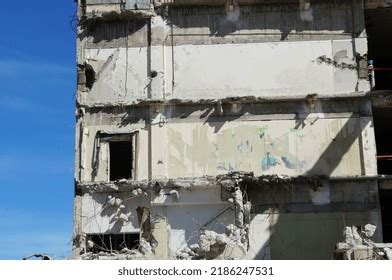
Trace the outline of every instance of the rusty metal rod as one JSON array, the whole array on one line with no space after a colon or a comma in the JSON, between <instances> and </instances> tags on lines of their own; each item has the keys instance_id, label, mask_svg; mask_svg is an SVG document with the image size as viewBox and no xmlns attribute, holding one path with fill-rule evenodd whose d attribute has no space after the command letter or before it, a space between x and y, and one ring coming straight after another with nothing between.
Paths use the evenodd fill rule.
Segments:
<instances>
[{"instance_id":1,"label":"rusty metal rod","mask_svg":"<svg viewBox=\"0 0 392 280\"><path fill-rule=\"evenodd\" d=\"M392 160L392 155L384 155L382 156L377 156L377 160Z\"/></svg>"}]
</instances>

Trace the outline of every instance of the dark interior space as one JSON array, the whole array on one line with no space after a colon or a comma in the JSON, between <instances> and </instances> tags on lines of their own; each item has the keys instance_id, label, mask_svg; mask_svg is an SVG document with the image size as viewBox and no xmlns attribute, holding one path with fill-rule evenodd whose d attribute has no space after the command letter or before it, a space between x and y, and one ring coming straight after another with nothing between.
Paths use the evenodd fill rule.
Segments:
<instances>
[{"instance_id":1,"label":"dark interior space","mask_svg":"<svg viewBox=\"0 0 392 280\"><path fill-rule=\"evenodd\" d=\"M368 59L373 61L375 72L375 90L392 90L392 8L379 9L365 10L366 29L368 38Z\"/></svg>"},{"instance_id":2,"label":"dark interior space","mask_svg":"<svg viewBox=\"0 0 392 280\"><path fill-rule=\"evenodd\" d=\"M121 179L131 179L132 177L133 162L132 147L132 141L115 141L110 143L110 181L113 181Z\"/></svg>"},{"instance_id":3,"label":"dark interior space","mask_svg":"<svg viewBox=\"0 0 392 280\"><path fill-rule=\"evenodd\" d=\"M382 219L383 237L383 242L386 243L392 243L392 190L390 189L384 189L380 188L379 191L380 202L381 208Z\"/></svg>"},{"instance_id":4,"label":"dark interior space","mask_svg":"<svg viewBox=\"0 0 392 280\"><path fill-rule=\"evenodd\" d=\"M373 111L374 125L376 141L377 151L377 155L378 173L385 175L392 175L392 121L392 108L384 107L386 108L374 108Z\"/></svg>"},{"instance_id":5,"label":"dark interior space","mask_svg":"<svg viewBox=\"0 0 392 280\"><path fill-rule=\"evenodd\" d=\"M132 249L139 245L139 233L125 233L123 234L93 234L87 235L87 239L93 242L94 246L87 251L94 253L98 253L104 251L120 251L125 248Z\"/></svg>"},{"instance_id":6,"label":"dark interior space","mask_svg":"<svg viewBox=\"0 0 392 280\"><path fill-rule=\"evenodd\" d=\"M392 175L392 108L386 107L377 107L373 109L374 126L377 150L377 157L378 173L384 175ZM392 242L392 189L386 189L379 187L379 195L382 219L383 238L385 243Z\"/></svg>"}]
</instances>

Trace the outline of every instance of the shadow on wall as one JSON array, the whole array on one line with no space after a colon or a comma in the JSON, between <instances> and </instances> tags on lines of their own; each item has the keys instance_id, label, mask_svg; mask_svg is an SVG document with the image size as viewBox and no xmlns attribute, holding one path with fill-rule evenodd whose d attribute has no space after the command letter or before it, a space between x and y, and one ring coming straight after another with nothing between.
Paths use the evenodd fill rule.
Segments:
<instances>
[{"instance_id":1,"label":"shadow on wall","mask_svg":"<svg viewBox=\"0 0 392 280\"><path fill-rule=\"evenodd\" d=\"M330 144L320 156L316 163L314 165L305 175L311 176L318 175L323 175L328 177L332 174L339 164L344 156L357 139L359 140L359 148L361 156L361 171L362 175L365 175L364 164L364 160L362 152L362 138L360 133L362 132L362 127L366 127L369 121L365 122L361 122L361 118L357 117L351 117L340 130L336 137L332 139ZM352 132L358 131L359 135ZM354 129L359 126L358 130Z\"/></svg>"},{"instance_id":2,"label":"shadow on wall","mask_svg":"<svg viewBox=\"0 0 392 280\"><path fill-rule=\"evenodd\" d=\"M156 29L152 29L153 44L156 36L161 36L166 28L166 36L171 36L171 31L176 36L196 36L223 37L238 32L246 35L279 36L281 40L285 40L291 34L325 35L331 32L341 35L353 35L358 36L363 32L365 24L362 15L362 0L346 0L342 1L336 0L313 0L308 10L300 10L299 2L235 6L233 11L229 11L226 6L204 6L196 5L172 6L167 9L157 9L156 13L165 20L166 27L160 26ZM94 21L85 24L86 28L78 35L81 40L88 37L88 43L102 43L129 37L129 46L135 45L146 45L149 19L119 17L118 20L104 21ZM125 46L125 40L121 43ZM169 31L171 26L173 30Z\"/></svg>"},{"instance_id":3,"label":"shadow on wall","mask_svg":"<svg viewBox=\"0 0 392 280\"><path fill-rule=\"evenodd\" d=\"M79 35L79 39L81 40L87 37L89 38L88 42L93 43L98 43L103 41L107 41L107 42L112 40L123 39L129 36L140 34L137 38L140 44L147 45L147 26L149 22L149 19L133 19L128 21L120 20L122 21L97 21L86 25L86 29ZM125 40L123 40L124 47L126 44Z\"/></svg>"},{"instance_id":4,"label":"shadow on wall","mask_svg":"<svg viewBox=\"0 0 392 280\"><path fill-rule=\"evenodd\" d=\"M354 14L353 7L357 7L362 10L362 2L355 0L341 1L335 0L331 1L321 0L311 1L310 8L306 10L301 10L298 2L242 6L235 6L233 11L231 12L224 6L207 7L193 6L172 7L169 13L168 20L170 24L183 29L190 28L198 28L207 27L210 32L209 36L224 36L242 30L246 31L259 30L262 35L267 32L272 35L281 34L281 40L285 40L290 33L297 33L305 31L324 31L341 31L347 34L360 34L363 30L363 25L354 24Z\"/></svg>"},{"instance_id":5,"label":"shadow on wall","mask_svg":"<svg viewBox=\"0 0 392 280\"><path fill-rule=\"evenodd\" d=\"M309 180L309 183L288 183L276 182L262 187L258 186L247 191L247 195L252 204L252 222L254 226L250 228L252 241L254 248L250 248L254 259L332 259L336 243L343 241L343 231L345 226L364 224L370 223L373 219L371 210L377 203L366 205L368 201L364 201L363 206L354 207L344 201L336 209L329 200L329 196L337 195L332 192L341 190L343 194L342 200L348 199L348 192L340 188L346 188L344 183L336 188L330 186L326 178L332 174L355 141L362 136L350 132L352 126L357 126L361 124L359 117L352 117L346 123L322 154L312 168L304 175L315 176L323 174L318 181ZM315 201L315 196L328 196L328 201ZM362 127L366 127L368 123L362 123ZM308 201L307 205L301 201ZM269 234L269 239L264 236ZM269 205L265 204L268 199ZM358 187L354 184L354 188Z\"/></svg>"}]
</instances>

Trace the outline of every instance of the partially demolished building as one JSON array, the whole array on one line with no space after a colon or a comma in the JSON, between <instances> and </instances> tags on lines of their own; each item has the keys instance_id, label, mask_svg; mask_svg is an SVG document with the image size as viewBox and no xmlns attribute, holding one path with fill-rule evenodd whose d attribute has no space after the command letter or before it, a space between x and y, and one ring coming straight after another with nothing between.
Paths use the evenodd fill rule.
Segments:
<instances>
[{"instance_id":1,"label":"partially demolished building","mask_svg":"<svg viewBox=\"0 0 392 280\"><path fill-rule=\"evenodd\" d=\"M77 64L78 68L73 257L85 259L331 259L345 227L370 223L378 227L373 236L376 242L392 241L392 184L388 183L392 160L390 100L392 56L392 0L78 0Z\"/></svg>"}]
</instances>

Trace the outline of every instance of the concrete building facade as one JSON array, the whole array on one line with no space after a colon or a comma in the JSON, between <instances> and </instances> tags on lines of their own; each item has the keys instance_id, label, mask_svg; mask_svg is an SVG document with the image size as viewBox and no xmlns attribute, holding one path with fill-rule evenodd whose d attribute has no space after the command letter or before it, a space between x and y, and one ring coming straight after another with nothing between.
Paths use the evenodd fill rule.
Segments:
<instances>
[{"instance_id":1,"label":"concrete building facade","mask_svg":"<svg viewBox=\"0 0 392 280\"><path fill-rule=\"evenodd\" d=\"M74 257L86 259L121 259L144 258L171 259L331 259L337 242L341 240L345 226L371 223L378 227L374 238L379 242L391 238L392 221L388 214L391 195L388 179L390 152L384 138L388 133L390 73L392 58L387 49L392 45L388 24L392 11L388 0L149 0L78 0L77 63L78 67L74 223Z\"/></svg>"}]
</instances>

